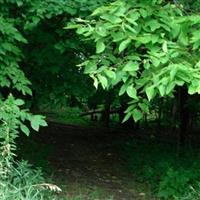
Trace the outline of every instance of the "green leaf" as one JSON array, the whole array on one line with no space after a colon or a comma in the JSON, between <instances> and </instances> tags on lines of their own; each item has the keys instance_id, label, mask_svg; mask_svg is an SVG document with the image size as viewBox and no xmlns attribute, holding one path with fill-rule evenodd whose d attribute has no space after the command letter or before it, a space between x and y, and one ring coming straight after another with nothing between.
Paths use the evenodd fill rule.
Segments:
<instances>
[{"instance_id":1,"label":"green leaf","mask_svg":"<svg viewBox=\"0 0 200 200\"><path fill-rule=\"evenodd\" d=\"M171 94L169 93L173 92L173 90L176 85L174 81L171 81L167 86L166 91L166 95Z\"/></svg>"},{"instance_id":2,"label":"green leaf","mask_svg":"<svg viewBox=\"0 0 200 200\"><path fill-rule=\"evenodd\" d=\"M165 90L166 90L164 85L160 85L158 89L159 89L160 95L163 97L165 94Z\"/></svg>"},{"instance_id":3,"label":"green leaf","mask_svg":"<svg viewBox=\"0 0 200 200\"><path fill-rule=\"evenodd\" d=\"M121 18L111 14L106 14L108 13L104 14L100 16L101 18L106 20L112 23L113 24L118 24L122 22L122 19Z\"/></svg>"},{"instance_id":4,"label":"green leaf","mask_svg":"<svg viewBox=\"0 0 200 200\"><path fill-rule=\"evenodd\" d=\"M195 94L197 91L197 87L191 84L192 85L189 85L188 93L191 95Z\"/></svg>"},{"instance_id":5,"label":"green leaf","mask_svg":"<svg viewBox=\"0 0 200 200\"><path fill-rule=\"evenodd\" d=\"M30 132L29 128L25 125L23 123L22 125L21 123L20 128L23 133L25 133L25 135L29 136Z\"/></svg>"},{"instance_id":6,"label":"green leaf","mask_svg":"<svg viewBox=\"0 0 200 200\"><path fill-rule=\"evenodd\" d=\"M125 19L129 19L133 22L137 21L140 17L140 13L138 12L134 9L134 10L129 11L129 17Z\"/></svg>"},{"instance_id":7,"label":"green leaf","mask_svg":"<svg viewBox=\"0 0 200 200\"><path fill-rule=\"evenodd\" d=\"M106 31L105 27L101 26L97 26L96 31L100 36L105 37L107 36L107 29Z\"/></svg>"},{"instance_id":8,"label":"green leaf","mask_svg":"<svg viewBox=\"0 0 200 200\"><path fill-rule=\"evenodd\" d=\"M171 32L173 36L173 38L176 38L179 34L181 30L181 25L176 23L175 24L173 20L172 22L171 27Z\"/></svg>"},{"instance_id":9,"label":"green leaf","mask_svg":"<svg viewBox=\"0 0 200 200\"><path fill-rule=\"evenodd\" d=\"M133 111L135 109L136 105L135 103L137 102L134 102L134 104L131 100L131 104L132 102L133 104L128 107L125 111L125 113L129 113ZM135 100L134 99L134 101L135 101Z\"/></svg>"},{"instance_id":10,"label":"green leaf","mask_svg":"<svg viewBox=\"0 0 200 200\"><path fill-rule=\"evenodd\" d=\"M119 53L120 53L126 49L131 42L131 39L127 39L127 40L122 41L119 46Z\"/></svg>"},{"instance_id":11,"label":"green leaf","mask_svg":"<svg viewBox=\"0 0 200 200\"><path fill-rule=\"evenodd\" d=\"M135 20L136 19L130 18L126 18L126 20L135 26L137 26L138 25ZM133 32L134 33L136 33L135 28ZM129 29L128 26L127 28ZM130 31L132 28L131 26L131 28ZM126 24L126 26L127 26L127 25Z\"/></svg>"},{"instance_id":12,"label":"green leaf","mask_svg":"<svg viewBox=\"0 0 200 200\"><path fill-rule=\"evenodd\" d=\"M17 99L14 101L15 105L20 106L24 105L25 102L21 99Z\"/></svg>"},{"instance_id":13,"label":"green leaf","mask_svg":"<svg viewBox=\"0 0 200 200\"><path fill-rule=\"evenodd\" d=\"M179 42L184 45L187 46L189 42L189 38L188 37L187 32L181 31L181 32L179 36Z\"/></svg>"},{"instance_id":14,"label":"green leaf","mask_svg":"<svg viewBox=\"0 0 200 200\"><path fill-rule=\"evenodd\" d=\"M96 53L99 54L103 52L104 52L105 48L105 45L103 41L99 40L98 42L97 40L96 47Z\"/></svg>"},{"instance_id":15,"label":"green leaf","mask_svg":"<svg viewBox=\"0 0 200 200\"><path fill-rule=\"evenodd\" d=\"M127 30L134 34L138 33L137 32L136 30L129 25L125 25L127 24L124 25Z\"/></svg>"},{"instance_id":16,"label":"green leaf","mask_svg":"<svg viewBox=\"0 0 200 200\"><path fill-rule=\"evenodd\" d=\"M181 80L175 80L175 84L177 84L179 86L183 86L185 82Z\"/></svg>"},{"instance_id":17,"label":"green leaf","mask_svg":"<svg viewBox=\"0 0 200 200\"><path fill-rule=\"evenodd\" d=\"M104 90L108 85L108 80L103 76L99 74L98 73L98 77L99 81L101 84Z\"/></svg>"},{"instance_id":18,"label":"green leaf","mask_svg":"<svg viewBox=\"0 0 200 200\"><path fill-rule=\"evenodd\" d=\"M142 119L143 115L141 111L138 109L134 109L132 113L133 118L135 122L140 121L138 120Z\"/></svg>"},{"instance_id":19,"label":"green leaf","mask_svg":"<svg viewBox=\"0 0 200 200\"><path fill-rule=\"evenodd\" d=\"M128 112L122 122L123 123L127 121L128 121L128 120L132 115L132 113L130 111L129 114Z\"/></svg>"},{"instance_id":20,"label":"green leaf","mask_svg":"<svg viewBox=\"0 0 200 200\"><path fill-rule=\"evenodd\" d=\"M156 20L153 19L148 22L147 23L148 26L150 26L152 32L156 31L155 30L160 28L161 26L161 24Z\"/></svg>"},{"instance_id":21,"label":"green leaf","mask_svg":"<svg viewBox=\"0 0 200 200\"><path fill-rule=\"evenodd\" d=\"M148 113L149 111L149 107L147 103L140 103L138 104L140 108L143 112Z\"/></svg>"},{"instance_id":22,"label":"green leaf","mask_svg":"<svg viewBox=\"0 0 200 200\"><path fill-rule=\"evenodd\" d=\"M168 52L167 40L166 42L165 40L162 46L163 51L166 53Z\"/></svg>"},{"instance_id":23,"label":"green leaf","mask_svg":"<svg viewBox=\"0 0 200 200\"><path fill-rule=\"evenodd\" d=\"M39 131L40 126L47 126L47 125L46 121L45 121L43 116L39 115L34 115L31 119L31 126L35 131Z\"/></svg>"},{"instance_id":24,"label":"green leaf","mask_svg":"<svg viewBox=\"0 0 200 200\"><path fill-rule=\"evenodd\" d=\"M125 66L123 69L123 71L137 71L139 68L139 64L140 63L136 62L129 61Z\"/></svg>"},{"instance_id":25,"label":"green leaf","mask_svg":"<svg viewBox=\"0 0 200 200\"><path fill-rule=\"evenodd\" d=\"M138 99L137 94L137 92L135 88L131 85L131 86L128 87L126 91L127 91L128 96L134 99Z\"/></svg>"},{"instance_id":26,"label":"green leaf","mask_svg":"<svg viewBox=\"0 0 200 200\"><path fill-rule=\"evenodd\" d=\"M115 72L114 72L110 70L105 70L105 74L110 78L112 79L116 79L116 75Z\"/></svg>"},{"instance_id":27,"label":"green leaf","mask_svg":"<svg viewBox=\"0 0 200 200\"><path fill-rule=\"evenodd\" d=\"M178 69L175 65L170 72L170 80L173 81L177 73Z\"/></svg>"},{"instance_id":28,"label":"green leaf","mask_svg":"<svg viewBox=\"0 0 200 200\"><path fill-rule=\"evenodd\" d=\"M112 32L111 35L113 39L113 42L118 42L125 39L126 37L124 33L125 32Z\"/></svg>"},{"instance_id":29,"label":"green leaf","mask_svg":"<svg viewBox=\"0 0 200 200\"><path fill-rule=\"evenodd\" d=\"M85 64L84 73L87 74L91 73L97 70L97 66L95 62L93 61L88 61L90 62L86 62L85 61L84 66Z\"/></svg>"},{"instance_id":30,"label":"green leaf","mask_svg":"<svg viewBox=\"0 0 200 200\"><path fill-rule=\"evenodd\" d=\"M143 18L145 18L149 15L147 10L143 9L140 9L140 13Z\"/></svg>"},{"instance_id":31,"label":"green leaf","mask_svg":"<svg viewBox=\"0 0 200 200\"><path fill-rule=\"evenodd\" d=\"M155 67L158 67L159 66L161 61L160 58L154 57L152 55L151 59L152 63Z\"/></svg>"},{"instance_id":32,"label":"green leaf","mask_svg":"<svg viewBox=\"0 0 200 200\"><path fill-rule=\"evenodd\" d=\"M123 95L126 91L128 86L127 84L123 84L120 89L119 94L119 96Z\"/></svg>"},{"instance_id":33,"label":"green leaf","mask_svg":"<svg viewBox=\"0 0 200 200\"><path fill-rule=\"evenodd\" d=\"M149 101L151 101L155 94L155 90L154 86L149 86L151 87L147 87L145 91L146 91L146 95L147 95Z\"/></svg>"},{"instance_id":34,"label":"green leaf","mask_svg":"<svg viewBox=\"0 0 200 200\"><path fill-rule=\"evenodd\" d=\"M94 83L93 84L96 89L98 89L98 82L97 78L94 78Z\"/></svg>"}]
</instances>

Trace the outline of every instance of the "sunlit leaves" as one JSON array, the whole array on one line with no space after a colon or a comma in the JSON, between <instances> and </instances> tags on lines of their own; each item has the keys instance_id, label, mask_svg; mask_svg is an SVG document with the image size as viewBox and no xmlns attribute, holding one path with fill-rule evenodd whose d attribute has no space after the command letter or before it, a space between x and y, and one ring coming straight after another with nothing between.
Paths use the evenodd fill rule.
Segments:
<instances>
[{"instance_id":1,"label":"sunlit leaves","mask_svg":"<svg viewBox=\"0 0 200 200\"><path fill-rule=\"evenodd\" d=\"M16 99L14 102L15 105L20 106L24 105L25 102L21 99Z\"/></svg>"},{"instance_id":2,"label":"sunlit leaves","mask_svg":"<svg viewBox=\"0 0 200 200\"><path fill-rule=\"evenodd\" d=\"M99 40L96 44L96 53L98 54L102 53L105 49L105 45L103 41Z\"/></svg>"},{"instance_id":3,"label":"sunlit leaves","mask_svg":"<svg viewBox=\"0 0 200 200\"><path fill-rule=\"evenodd\" d=\"M22 124L20 126L21 131L27 136L29 136L30 132L29 128L26 126L26 125Z\"/></svg>"},{"instance_id":4,"label":"sunlit leaves","mask_svg":"<svg viewBox=\"0 0 200 200\"><path fill-rule=\"evenodd\" d=\"M154 86L149 86L151 87L147 87L146 90L146 94L148 98L149 101L152 100L152 99L155 95L155 90Z\"/></svg>"},{"instance_id":5,"label":"sunlit leaves","mask_svg":"<svg viewBox=\"0 0 200 200\"><path fill-rule=\"evenodd\" d=\"M98 75L99 82L100 82L104 90L105 89L108 87L108 81L104 76Z\"/></svg>"},{"instance_id":6,"label":"sunlit leaves","mask_svg":"<svg viewBox=\"0 0 200 200\"><path fill-rule=\"evenodd\" d=\"M191 14L186 16L182 9L175 6L164 1L141 1L139 4L137 1L127 2L120 0L106 6L100 7L94 13L95 17L87 22L78 23L76 28L79 32L86 27L86 32L91 34L86 38L95 43L97 51L91 58L100 66L105 58L111 55L120 58L116 61L108 62L104 66L101 71L93 71L97 77L100 75L99 81L104 88L111 87L120 84L119 95L126 95L132 99L140 101L144 99L151 101L158 96L163 97L172 96L176 88L184 85L189 88L189 94L199 93L200 77L199 53L198 49L200 45L200 39L199 35L200 29L200 19L198 15ZM125 122L133 115L134 120L136 121L142 118L142 113L139 111L148 112L148 104L139 104L135 107L129 107L126 113ZM115 68L115 78L113 74L105 72L111 68ZM108 79L101 77L105 73ZM115 81L109 81L112 76ZM86 36L84 31L81 35ZM93 27L93 30L89 27Z\"/></svg>"},{"instance_id":7,"label":"sunlit leaves","mask_svg":"<svg viewBox=\"0 0 200 200\"><path fill-rule=\"evenodd\" d=\"M125 66L123 69L123 71L137 71L139 68L139 64L137 62L129 61Z\"/></svg>"},{"instance_id":8,"label":"sunlit leaves","mask_svg":"<svg viewBox=\"0 0 200 200\"><path fill-rule=\"evenodd\" d=\"M129 86L128 86L127 90L126 90L129 97L133 98L134 99L138 99L137 94L137 90L131 85Z\"/></svg>"},{"instance_id":9,"label":"sunlit leaves","mask_svg":"<svg viewBox=\"0 0 200 200\"><path fill-rule=\"evenodd\" d=\"M32 116L30 120L31 124L31 126L35 131L39 131L40 126L47 126L47 125L46 121L45 121L43 116L39 115L36 115Z\"/></svg>"},{"instance_id":10,"label":"sunlit leaves","mask_svg":"<svg viewBox=\"0 0 200 200\"><path fill-rule=\"evenodd\" d=\"M119 48L119 53L120 53L126 49L131 42L131 39L129 38L125 40L120 43Z\"/></svg>"}]
</instances>

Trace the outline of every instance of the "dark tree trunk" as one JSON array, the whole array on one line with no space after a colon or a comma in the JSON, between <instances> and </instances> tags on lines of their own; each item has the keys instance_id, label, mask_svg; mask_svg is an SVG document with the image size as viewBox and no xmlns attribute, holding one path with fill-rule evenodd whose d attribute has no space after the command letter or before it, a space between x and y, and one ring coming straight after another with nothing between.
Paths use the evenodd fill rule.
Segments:
<instances>
[{"instance_id":1,"label":"dark tree trunk","mask_svg":"<svg viewBox=\"0 0 200 200\"><path fill-rule=\"evenodd\" d=\"M189 117L189 111L187 103L188 97L187 89L185 88L181 88L179 92L180 109L180 144L182 145L186 144L186 143L188 140L189 133L188 132Z\"/></svg>"},{"instance_id":2,"label":"dark tree trunk","mask_svg":"<svg viewBox=\"0 0 200 200\"><path fill-rule=\"evenodd\" d=\"M104 108L104 110L102 114L102 121L104 122L105 126L105 127L109 127L110 117L110 105L111 107L110 102L106 101Z\"/></svg>"},{"instance_id":3,"label":"dark tree trunk","mask_svg":"<svg viewBox=\"0 0 200 200\"><path fill-rule=\"evenodd\" d=\"M157 133L160 133L161 128L161 124L163 109L163 99L160 99L159 104L158 112L157 125Z\"/></svg>"}]
</instances>

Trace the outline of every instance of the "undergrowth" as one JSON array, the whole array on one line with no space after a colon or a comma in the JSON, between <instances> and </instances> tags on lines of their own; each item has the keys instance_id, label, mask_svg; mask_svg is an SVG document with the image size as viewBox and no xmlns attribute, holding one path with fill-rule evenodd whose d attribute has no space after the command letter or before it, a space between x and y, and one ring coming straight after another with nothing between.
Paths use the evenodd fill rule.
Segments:
<instances>
[{"instance_id":1,"label":"undergrowth","mask_svg":"<svg viewBox=\"0 0 200 200\"><path fill-rule=\"evenodd\" d=\"M15 163L11 169L9 175L5 178L0 180L0 199L3 200L56 200L55 195L50 191L56 192L60 192L61 190L56 185L50 184L45 183L45 179L43 177L42 171L39 169L33 169L32 166L25 161L22 161Z\"/></svg>"},{"instance_id":2,"label":"undergrowth","mask_svg":"<svg viewBox=\"0 0 200 200\"><path fill-rule=\"evenodd\" d=\"M195 200L200 199L200 155L197 151L193 150L192 152L187 150L183 150L181 154L177 158L176 150L175 146L171 145L156 144L152 142L129 141L122 145L122 155L127 162L126 164L126 168L131 171L139 182L143 182L147 183L151 186L151 190L154 195L162 199L191 200Z\"/></svg>"}]
</instances>

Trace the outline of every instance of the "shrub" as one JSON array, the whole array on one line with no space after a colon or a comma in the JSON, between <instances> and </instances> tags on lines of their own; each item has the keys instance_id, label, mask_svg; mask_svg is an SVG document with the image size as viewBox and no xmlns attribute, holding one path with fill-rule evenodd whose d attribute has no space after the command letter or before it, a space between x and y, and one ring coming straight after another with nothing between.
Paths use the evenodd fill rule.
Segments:
<instances>
[{"instance_id":1,"label":"shrub","mask_svg":"<svg viewBox=\"0 0 200 200\"><path fill-rule=\"evenodd\" d=\"M50 184L46 184L42 173L40 169L33 169L31 165L29 165L26 161L16 162L15 165L11 169L8 177L3 179L0 179L0 194L1 200L49 200L47 199L52 200L56 198L48 191L47 190L55 191L59 192L60 190L57 186Z\"/></svg>"}]
</instances>

